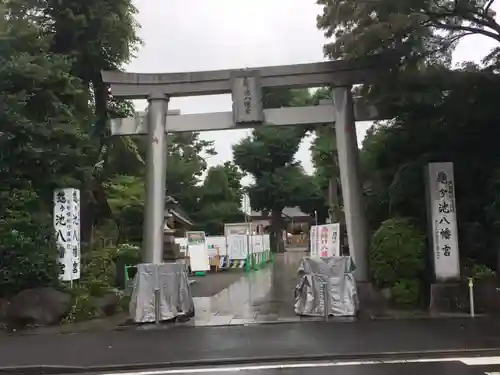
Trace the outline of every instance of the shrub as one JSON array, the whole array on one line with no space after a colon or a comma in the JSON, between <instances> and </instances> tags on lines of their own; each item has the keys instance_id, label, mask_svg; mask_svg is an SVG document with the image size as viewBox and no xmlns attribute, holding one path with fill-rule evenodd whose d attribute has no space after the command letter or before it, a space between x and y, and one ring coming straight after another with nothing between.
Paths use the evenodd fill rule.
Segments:
<instances>
[{"instance_id":1,"label":"shrub","mask_svg":"<svg viewBox=\"0 0 500 375\"><path fill-rule=\"evenodd\" d=\"M419 280L411 279L405 279L397 282L390 288L391 296L392 301L397 305L401 307L409 307L413 306L418 305L421 293L420 283Z\"/></svg>"},{"instance_id":2,"label":"shrub","mask_svg":"<svg viewBox=\"0 0 500 375\"><path fill-rule=\"evenodd\" d=\"M63 321L66 323L71 323L90 320L99 317L100 313L96 305L95 299L89 292L86 288L79 286L68 290L72 296L72 305L70 311Z\"/></svg>"},{"instance_id":3,"label":"shrub","mask_svg":"<svg viewBox=\"0 0 500 375\"><path fill-rule=\"evenodd\" d=\"M2 202L0 209L0 297L13 295L25 289L47 286L58 286L61 267L57 260L58 256L54 238L51 215L40 210L39 203L39 197L33 192L27 191L12 190L0 193L0 202Z\"/></svg>"},{"instance_id":4,"label":"shrub","mask_svg":"<svg viewBox=\"0 0 500 375\"><path fill-rule=\"evenodd\" d=\"M373 281L380 287L392 287L404 280L414 280L419 279L425 267L426 240L425 235L412 224L410 219L406 218L393 218L383 222L380 227L372 237L370 249L370 265Z\"/></svg>"},{"instance_id":5,"label":"shrub","mask_svg":"<svg viewBox=\"0 0 500 375\"><path fill-rule=\"evenodd\" d=\"M82 266L81 285L86 289L91 296L101 296L111 289L115 285L116 279L116 267L114 262L117 252L116 248L104 248L102 249L94 249L82 256Z\"/></svg>"},{"instance_id":6,"label":"shrub","mask_svg":"<svg viewBox=\"0 0 500 375\"><path fill-rule=\"evenodd\" d=\"M141 252L140 247L134 245L128 244L119 245L116 259L120 261L121 264L126 265L136 265L141 263Z\"/></svg>"},{"instance_id":7,"label":"shrub","mask_svg":"<svg viewBox=\"0 0 500 375\"><path fill-rule=\"evenodd\" d=\"M487 266L483 264L473 264L471 269L470 272L468 272L467 276L479 281L491 280L495 280L496 278L496 272Z\"/></svg>"}]
</instances>

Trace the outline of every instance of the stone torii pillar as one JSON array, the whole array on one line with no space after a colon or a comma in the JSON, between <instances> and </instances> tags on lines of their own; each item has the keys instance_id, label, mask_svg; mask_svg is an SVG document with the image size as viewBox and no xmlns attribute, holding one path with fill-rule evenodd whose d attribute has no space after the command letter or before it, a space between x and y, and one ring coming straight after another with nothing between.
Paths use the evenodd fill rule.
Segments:
<instances>
[{"instance_id":1,"label":"stone torii pillar","mask_svg":"<svg viewBox=\"0 0 500 375\"><path fill-rule=\"evenodd\" d=\"M359 151L357 141L353 100L351 91L351 87L333 87L332 93L335 115L335 130L341 182L341 186L350 254L353 258L356 268L355 273L357 281L365 282L369 282L368 257L368 231L362 185L360 174Z\"/></svg>"},{"instance_id":2,"label":"stone torii pillar","mask_svg":"<svg viewBox=\"0 0 500 375\"><path fill-rule=\"evenodd\" d=\"M166 119L167 115L169 98L163 93L157 92L152 94L148 97L149 105L147 113L147 136L146 173L146 183L145 206L143 233L143 250L142 255L144 263L159 264L163 262L164 230L165 218L164 219L166 172L167 158Z\"/></svg>"}]
</instances>

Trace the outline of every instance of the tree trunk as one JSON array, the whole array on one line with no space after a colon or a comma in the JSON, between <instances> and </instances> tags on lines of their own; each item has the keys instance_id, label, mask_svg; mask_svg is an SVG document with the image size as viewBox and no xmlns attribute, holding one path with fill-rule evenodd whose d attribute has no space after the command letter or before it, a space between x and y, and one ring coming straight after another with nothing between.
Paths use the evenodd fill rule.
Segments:
<instances>
[{"instance_id":1,"label":"tree trunk","mask_svg":"<svg viewBox=\"0 0 500 375\"><path fill-rule=\"evenodd\" d=\"M285 251L285 247L282 236L283 223L282 220L282 212L283 208L276 208L272 210L271 217L271 236L270 240L271 244L271 250L276 253L281 253Z\"/></svg>"}]
</instances>

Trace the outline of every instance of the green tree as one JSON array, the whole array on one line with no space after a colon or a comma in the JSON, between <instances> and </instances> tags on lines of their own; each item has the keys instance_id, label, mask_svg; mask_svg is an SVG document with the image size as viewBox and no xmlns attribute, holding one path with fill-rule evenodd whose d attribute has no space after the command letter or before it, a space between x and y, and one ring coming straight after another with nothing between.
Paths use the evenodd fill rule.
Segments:
<instances>
[{"instance_id":1,"label":"green tree","mask_svg":"<svg viewBox=\"0 0 500 375\"><path fill-rule=\"evenodd\" d=\"M201 190L199 205L200 209L195 215L197 226L208 234L215 235L224 235L224 223L239 222L244 220L244 216L240 208L239 196L241 195L241 191L236 191L230 186L227 172L228 170L227 165L213 167L209 169ZM230 169L234 172L233 168Z\"/></svg>"},{"instance_id":2,"label":"green tree","mask_svg":"<svg viewBox=\"0 0 500 375\"><path fill-rule=\"evenodd\" d=\"M50 51L50 39L42 33L36 8L15 2L3 2L4 21L0 26L0 50L2 61L0 72L0 234L1 240L0 248L0 295L11 295L23 289L56 284L60 270L57 260L57 250L54 242L51 216L53 189L63 187L80 187L91 175L91 164L88 156L91 152L91 144L80 117L81 111L77 104L82 102L82 82L71 74L71 62L67 57Z\"/></svg>"},{"instance_id":3,"label":"green tree","mask_svg":"<svg viewBox=\"0 0 500 375\"><path fill-rule=\"evenodd\" d=\"M500 43L500 26L495 20L495 13L491 8L495 0L434 1L428 0L417 1L405 0L395 2L388 0L316 0L323 8L322 14L318 17L318 25L328 37L335 36L335 41L325 46L325 51L334 58L355 57L391 51L404 58L404 65L415 67L428 58L450 61L450 53L460 39L468 35L477 34ZM495 48L494 55L499 52Z\"/></svg>"},{"instance_id":4,"label":"green tree","mask_svg":"<svg viewBox=\"0 0 500 375\"><path fill-rule=\"evenodd\" d=\"M207 168L207 164L205 158L216 154L213 146L213 142L201 139L199 133L196 132L192 133L181 133L169 134L167 138L168 149L166 177L166 194L175 198L182 206L190 217L199 209L198 202L200 195L200 184L203 175ZM138 148L139 154L144 161L146 157L146 141L145 137L136 137L134 140Z\"/></svg>"},{"instance_id":5,"label":"green tree","mask_svg":"<svg viewBox=\"0 0 500 375\"><path fill-rule=\"evenodd\" d=\"M237 165L232 162L225 162L223 165L224 171L227 177L229 186L234 192L236 195L237 202L240 204L242 203L243 195L243 190L242 186L241 181L245 174L239 169Z\"/></svg>"},{"instance_id":6,"label":"green tree","mask_svg":"<svg viewBox=\"0 0 500 375\"><path fill-rule=\"evenodd\" d=\"M255 180L255 184L248 188L252 209L271 212L272 242L272 248L276 251L283 251L283 243L280 233L284 226L281 215L283 208L290 205L295 205L301 199L300 195L304 190L301 184L303 173L300 163L295 161L294 157L307 130L300 127L291 127L283 128L262 126L253 130L251 135L233 147L233 157L236 164L241 168L243 172L251 174ZM277 89L264 92L264 107L273 108L308 105L313 101L308 90L297 90Z\"/></svg>"},{"instance_id":7,"label":"green tree","mask_svg":"<svg viewBox=\"0 0 500 375\"><path fill-rule=\"evenodd\" d=\"M140 244L142 241L142 232L144 217L144 179L141 177L122 175L116 175L107 182L104 186L109 205L118 228L118 243L125 243Z\"/></svg>"}]
</instances>

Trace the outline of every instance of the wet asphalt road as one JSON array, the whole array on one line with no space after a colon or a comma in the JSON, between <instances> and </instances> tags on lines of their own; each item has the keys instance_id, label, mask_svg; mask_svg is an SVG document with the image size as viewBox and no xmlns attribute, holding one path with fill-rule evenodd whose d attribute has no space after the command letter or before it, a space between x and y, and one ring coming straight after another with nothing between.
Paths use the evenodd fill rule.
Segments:
<instances>
[{"instance_id":1,"label":"wet asphalt road","mask_svg":"<svg viewBox=\"0 0 500 375\"><path fill-rule=\"evenodd\" d=\"M274 360L285 361L313 360L346 357L352 358L376 356L382 353L419 353L455 351L463 352L480 349L500 350L500 321L496 319L478 319L456 319L381 321L361 321L353 323L329 323L271 324L256 326L202 327L175 327L151 330L133 330L53 335L0 335L0 367L13 366L74 366L87 367L122 366L128 367L146 364L157 364L160 368L165 364L183 366L187 364L202 366L214 366L219 364L256 363Z\"/></svg>"},{"instance_id":2,"label":"wet asphalt road","mask_svg":"<svg viewBox=\"0 0 500 375\"><path fill-rule=\"evenodd\" d=\"M435 375L466 375L483 374L472 367L458 362L454 363L445 362L443 363L421 363L399 364L354 365L350 366L321 367L299 368L270 369L256 370L239 370L224 372L225 375L320 375ZM214 372L202 372L198 375L203 375L214 374Z\"/></svg>"},{"instance_id":3,"label":"wet asphalt road","mask_svg":"<svg viewBox=\"0 0 500 375\"><path fill-rule=\"evenodd\" d=\"M459 361L454 362L404 363L359 364L360 365L340 365L342 366L323 364L318 365L310 364L303 366L292 367L295 365L285 366L281 368L277 367L267 368L257 365L253 367L243 368L209 368L205 371L198 369L159 370L130 372L124 373L107 373L107 375L167 375L184 374L211 375L215 374L236 375L484 375L486 369L482 366L469 366ZM102 373L90 373L85 375L105 375Z\"/></svg>"}]
</instances>

